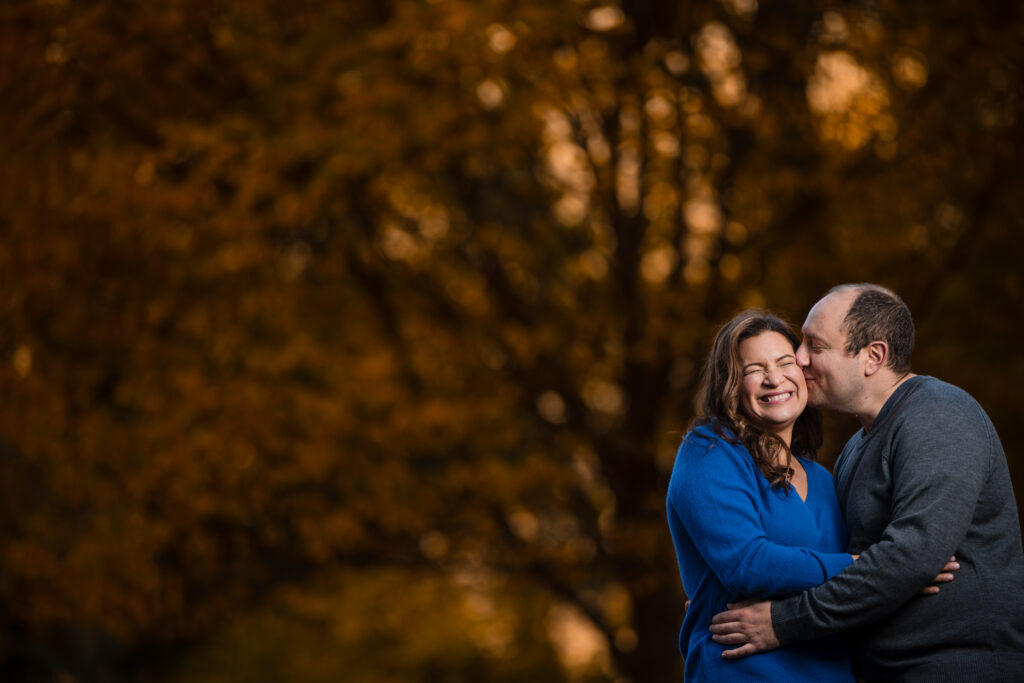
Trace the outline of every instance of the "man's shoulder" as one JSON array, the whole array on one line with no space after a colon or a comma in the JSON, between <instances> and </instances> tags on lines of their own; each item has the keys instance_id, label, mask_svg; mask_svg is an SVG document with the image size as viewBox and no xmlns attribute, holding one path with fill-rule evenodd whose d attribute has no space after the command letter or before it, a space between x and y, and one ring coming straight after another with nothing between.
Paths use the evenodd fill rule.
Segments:
<instances>
[{"instance_id":1,"label":"man's shoulder","mask_svg":"<svg viewBox=\"0 0 1024 683\"><path fill-rule=\"evenodd\" d=\"M913 383L903 395L899 397L881 431L892 437L899 435L902 439L929 443L938 438L963 442L974 440L991 440L995 435L995 429L990 418L980 404L966 391L950 383L928 376L917 376L908 381Z\"/></svg>"},{"instance_id":2,"label":"man's shoulder","mask_svg":"<svg viewBox=\"0 0 1024 683\"><path fill-rule=\"evenodd\" d=\"M967 391L957 386L934 377L925 375L919 375L907 380L906 390L895 407L895 413L941 414L967 409L971 411L981 410L980 405Z\"/></svg>"}]
</instances>

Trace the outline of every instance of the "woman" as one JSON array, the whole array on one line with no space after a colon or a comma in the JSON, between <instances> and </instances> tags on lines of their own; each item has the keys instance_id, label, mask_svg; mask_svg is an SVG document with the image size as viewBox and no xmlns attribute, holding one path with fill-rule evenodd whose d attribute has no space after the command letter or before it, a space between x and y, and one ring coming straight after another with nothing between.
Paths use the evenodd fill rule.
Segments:
<instances>
[{"instance_id":1,"label":"woman","mask_svg":"<svg viewBox=\"0 0 1024 683\"><path fill-rule=\"evenodd\" d=\"M814 409L806 410L807 390L802 370L795 361L798 340L785 322L763 311L749 310L738 314L719 331L705 367L701 391L702 416L696 420L680 447L670 481L667 502L669 523L685 592L691 599L680 634L680 648L685 658L685 681L721 681L854 682L847 646L838 636L810 641L739 660L724 661L720 654L727 648L712 641L708 629L712 616L742 599L788 596L822 583L856 559L843 551L848 537L828 471L812 461L821 442L820 417Z\"/></svg>"}]
</instances>

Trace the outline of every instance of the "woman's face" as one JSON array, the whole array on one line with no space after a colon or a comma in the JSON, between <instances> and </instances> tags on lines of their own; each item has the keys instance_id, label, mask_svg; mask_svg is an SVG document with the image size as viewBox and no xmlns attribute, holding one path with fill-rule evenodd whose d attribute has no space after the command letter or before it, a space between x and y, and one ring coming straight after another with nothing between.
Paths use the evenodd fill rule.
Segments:
<instances>
[{"instance_id":1,"label":"woman's face","mask_svg":"<svg viewBox=\"0 0 1024 683\"><path fill-rule=\"evenodd\" d=\"M789 445L791 437L793 425L805 408L807 400L807 390L803 372L796 362L794 349L789 341L781 333L769 331L744 340L739 347L742 372L739 401L741 410L751 419L764 428L780 436Z\"/></svg>"}]
</instances>

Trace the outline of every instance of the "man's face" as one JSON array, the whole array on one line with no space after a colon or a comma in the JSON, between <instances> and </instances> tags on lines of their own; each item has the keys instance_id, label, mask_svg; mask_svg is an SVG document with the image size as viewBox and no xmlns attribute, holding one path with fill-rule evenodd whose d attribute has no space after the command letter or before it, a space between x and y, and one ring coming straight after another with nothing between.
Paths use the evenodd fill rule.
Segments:
<instances>
[{"instance_id":1,"label":"man's face","mask_svg":"<svg viewBox=\"0 0 1024 683\"><path fill-rule=\"evenodd\" d=\"M857 295L856 291L841 291L826 296L812 307L802 328L803 339L796 353L796 360L804 372L808 390L808 405L843 413L855 413L864 389L864 377L861 359L862 351L850 356L845 351L846 335L842 328L843 319Z\"/></svg>"}]
</instances>

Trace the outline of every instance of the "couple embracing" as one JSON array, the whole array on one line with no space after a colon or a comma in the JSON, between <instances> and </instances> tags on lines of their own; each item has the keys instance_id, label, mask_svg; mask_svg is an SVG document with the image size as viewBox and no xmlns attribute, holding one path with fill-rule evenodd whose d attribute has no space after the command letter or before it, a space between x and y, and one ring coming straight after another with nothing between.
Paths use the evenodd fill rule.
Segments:
<instances>
[{"instance_id":1,"label":"couple embracing","mask_svg":"<svg viewBox=\"0 0 1024 683\"><path fill-rule=\"evenodd\" d=\"M1018 515L1005 456L992 423L976 401L957 387L909 370L915 331L910 312L896 293L874 284L836 286L809 311L800 342L786 323L763 311L743 311L719 330L703 374L701 409L677 454L667 496L668 519L685 592L691 600L680 634L686 681L829 682L848 681L1024 681L1024 559ZM863 426L844 447L831 475L813 460L821 441L819 408L855 416Z\"/></svg>"}]
</instances>

